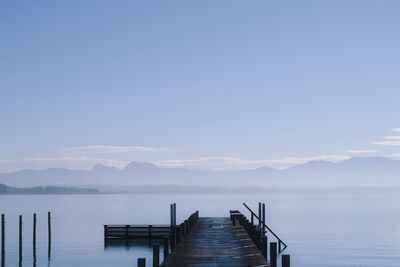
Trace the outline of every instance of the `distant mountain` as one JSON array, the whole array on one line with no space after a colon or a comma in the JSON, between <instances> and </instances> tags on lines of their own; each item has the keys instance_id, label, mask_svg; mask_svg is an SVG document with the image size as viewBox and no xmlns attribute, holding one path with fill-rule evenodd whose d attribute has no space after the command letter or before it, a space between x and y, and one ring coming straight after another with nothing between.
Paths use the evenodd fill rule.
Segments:
<instances>
[{"instance_id":1,"label":"distant mountain","mask_svg":"<svg viewBox=\"0 0 400 267\"><path fill-rule=\"evenodd\" d=\"M3 194L91 194L98 193L98 190L94 189L82 188L62 187L50 186L39 187L25 188L10 187L3 184L0 184L0 195Z\"/></svg>"},{"instance_id":2,"label":"distant mountain","mask_svg":"<svg viewBox=\"0 0 400 267\"><path fill-rule=\"evenodd\" d=\"M109 186L166 185L195 186L268 187L293 186L318 186L327 187L350 186L400 186L400 161L378 157L356 157L336 163L324 161L312 161L283 170L266 167L251 170L231 171L204 171L179 168L162 168L149 163L132 162L123 169L101 165L97 165L91 170L48 169L40 170L25 170L12 173L6 173L0 174L0 182L12 186L42 186L46 185L59 186L82 186L102 188Z\"/></svg>"}]
</instances>

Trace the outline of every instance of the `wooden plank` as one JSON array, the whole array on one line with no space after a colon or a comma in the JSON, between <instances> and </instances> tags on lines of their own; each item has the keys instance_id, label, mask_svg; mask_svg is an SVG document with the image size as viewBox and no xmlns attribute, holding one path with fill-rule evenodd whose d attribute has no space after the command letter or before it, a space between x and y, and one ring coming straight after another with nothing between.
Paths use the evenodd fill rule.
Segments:
<instances>
[{"instance_id":1,"label":"wooden plank","mask_svg":"<svg viewBox=\"0 0 400 267\"><path fill-rule=\"evenodd\" d=\"M242 226L232 226L232 222L229 218L221 217L204 217L199 219L195 225L179 244L177 244L172 254L170 254L161 266L166 267L175 267L179 266L194 267L226 266L233 267L249 267L253 266L264 267L269 267L267 262L255 245Z\"/></svg>"}]
</instances>

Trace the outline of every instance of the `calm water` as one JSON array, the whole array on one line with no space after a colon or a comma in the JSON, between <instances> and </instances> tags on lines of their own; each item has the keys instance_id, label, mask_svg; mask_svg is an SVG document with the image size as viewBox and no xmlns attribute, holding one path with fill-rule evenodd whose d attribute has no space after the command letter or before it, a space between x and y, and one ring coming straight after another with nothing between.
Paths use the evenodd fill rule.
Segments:
<instances>
[{"instance_id":1,"label":"calm water","mask_svg":"<svg viewBox=\"0 0 400 267\"><path fill-rule=\"evenodd\" d=\"M267 218L271 226L289 246L286 252L291 254L292 266L303 267L344 267L396 267L400 266L400 194L393 193L365 194L303 194L241 195L66 195L44 196L0 196L0 213L5 213L7 217L6 238L6 266L18 266L18 214L24 215L24 257L23 266L33 266L32 253L32 212L38 213L38 233L37 266L101 266L136 266L136 258L143 257L151 258L151 249L147 246L104 248L103 241L103 224L169 224L169 203L176 202L179 223L197 208L202 216L228 216L228 209L242 209L241 203L246 202L255 208L258 201L267 202ZM47 251L46 218L48 210L52 211L53 223L53 244L51 261L47 262Z\"/></svg>"}]
</instances>

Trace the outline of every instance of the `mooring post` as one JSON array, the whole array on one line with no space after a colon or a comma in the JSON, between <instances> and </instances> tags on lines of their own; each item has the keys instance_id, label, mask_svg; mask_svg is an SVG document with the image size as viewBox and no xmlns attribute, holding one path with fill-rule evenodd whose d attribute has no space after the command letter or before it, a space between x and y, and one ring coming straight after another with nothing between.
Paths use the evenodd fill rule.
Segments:
<instances>
[{"instance_id":1,"label":"mooring post","mask_svg":"<svg viewBox=\"0 0 400 267\"><path fill-rule=\"evenodd\" d=\"M34 213L33 216L33 259L35 263L36 260L36 213Z\"/></svg>"},{"instance_id":2,"label":"mooring post","mask_svg":"<svg viewBox=\"0 0 400 267\"><path fill-rule=\"evenodd\" d=\"M174 215L174 219L173 217L174 221L174 226L176 226L176 203L173 203L173 207L174 213L173 211Z\"/></svg>"},{"instance_id":3,"label":"mooring post","mask_svg":"<svg viewBox=\"0 0 400 267\"><path fill-rule=\"evenodd\" d=\"M163 244L163 256L164 260L168 257L169 253L169 241L167 237L164 237Z\"/></svg>"},{"instance_id":4,"label":"mooring post","mask_svg":"<svg viewBox=\"0 0 400 267\"><path fill-rule=\"evenodd\" d=\"M104 225L104 246L107 246L108 238L108 225Z\"/></svg>"},{"instance_id":5,"label":"mooring post","mask_svg":"<svg viewBox=\"0 0 400 267\"><path fill-rule=\"evenodd\" d=\"M251 223L253 226L254 222L254 216L252 212L251 214Z\"/></svg>"},{"instance_id":6,"label":"mooring post","mask_svg":"<svg viewBox=\"0 0 400 267\"><path fill-rule=\"evenodd\" d=\"M153 267L159 267L160 263L159 261L160 247L159 245L153 245Z\"/></svg>"},{"instance_id":7,"label":"mooring post","mask_svg":"<svg viewBox=\"0 0 400 267\"><path fill-rule=\"evenodd\" d=\"M282 267L290 267L290 256L291 255L286 254L282 255L281 260L282 258Z\"/></svg>"},{"instance_id":8,"label":"mooring post","mask_svg":"<svg viewBox=\"0 0 400 267\"><path fill-rule=\"evenodd\" d=\"M170 224L172 228L173 225L173 204L170 204Z\"/></svg>"},{"instance_id":9,"label":"mooring post","mask_svg":"<svg viewBox=\"0 0 400 267\"><path fill-rule=\"evenodd\" d=\"M268 237L266 236L262 236L262 255L263 255L266 260L268 256Z\"/></svg>"},{"instance_id":10,"label":"mooring post","mask_svg":"<svg viewBox=\"0 0 400 267\"><path fill-rule=\"evenodd\" d=\"M185 230L186 234L189 233L189 221L187 220L185 220Z\"/></svg>"},{"instance_id":11,"label":"mooring post","mask_svg":"<svg viewBox=\"0 0 400 267\"><path fill-rule=\"evenodd\" d=\"M176 226L176 244L178 244L181 240L181 230L180 226Z\"/></svg>"},{"instance_id":12,"label":"mooring post","mask_svg":"<svg viewBox=\"0 0 400 267\"><path fill-rule=\"evenodd\" d=\"M250 232L251 230L251 238L256 245L257 243L257 234L256 229L257 229L256 225L251 225Z\"/></svg>"},{"instance_id":13,"label":"mooring post","mask_svg":"<svg viewBox=\"0 0 400 267\"><path fill-rule=\"evenodd\" d=\"M170 241L171 253L174 250L176 242L176 231L174 226L172 226L171 229L170 237Z\"/></svg>"},{"instance_id":14,"label":"mooring post","mask_svg":"<svg viewBox=\"0 0 400 267\"><path fill-rule=\"evenodd\" d=\"M129 225L125 225L125 235L124 233L125 237L125 246L128 246L129 244Z\"/></svg>"},{"instance_id":15,"label":"mooring post","mask_svg":"<svg viewBox=\"0 0 400 267\"><path fill-rule=\"evenodd\" d=\"M181 234L181 238L182 240L185 235L185 224L183 223L180 224Z\"/></svg>"},{"instance_id":16,"label":"mooring post","mask_svg":"<svg viewBox=\"0 0 400 267\"><path fill-rule=\"evenodd\" d=\"M262 205L260 201L258 204L258 216L259 220L258 221L259 227L261 227L262 213L262 207L261 209Z\"/></svg>"},{"instance_id":17,"label":"mooring post","mask_svg":"<svg viewBox=\"0 0 400 267\"><path fill-rule=\"evenodd\" d=\"M3 213L1 216L1 261L3 267L5 263L5 216Z\"/></svg>"},{"instance_id":18,"label":"mooring post","mask_svg":"<svg viewBox=\"0 0 400 267\"><path fill-rule=\"evenodd\" d=\"M144 258L138 258L137 265L139 267L146 267L146 259Z\"/></svg>"},{"instance_id":19,"label":"mooring post","mask_svg":"<svg viewBox=\"0 0 400 267\"><path fill-rule=\"evenodd\" d=\"M22 262L22 244L23 238L22 233L23 235L22 230L22 215L19 215L19 263L21 266Z\"/></svg>"},{"instance_id":20,"label":"mooring post","mask_svg":"<svg viewBox=\"0 0 400 267\"><path fill-rule=\"evenodd\" d=\"M277 243L275 242L271 242L270 245L270 263L271 267L277 267Z\"/></svg>"},{"instance_id":21,"label":"mooring post","mask_svg":"<svg viewBox=\"0 0 400 267\"><path fill-rule=\"evenodd\" d=\"M181 240L181 232L180 234L181 230L179 226L177 226L175 227L176 231L176 244L178 244Z\"/></svg>"},{"instance_id":22,"label":"mooring post","mask_svg":"<svg viewBox=\"0 0 400 267\"><path fill-rule=\"evenodd\" d=\"M148 236L150 240L152 237L152 231L153 225L149 225L148 228Z\"/></svg>"},{"instance_id":23,"label":"mooring post","mask_svg":"<svg viewBox=\"0 0 400 267\"><path fill-rule=\"evenodd\" d=\"M265 224L266 226L265 215L265 203L263 203L262 206L262 219L263 223L262 228L263 229L262 234L265 235L266 233Z\"/></svg>"},{"instance_id":24,"label":"mooring post","mask_svg":"<svg viewBox=\"0 0 400 267\"><path fill-rule=\"evenodd\" d=\"M51 257L51 214L49 210L47 218L48 220L48 259L52 258Z\"/></svg>"}]
</instances>

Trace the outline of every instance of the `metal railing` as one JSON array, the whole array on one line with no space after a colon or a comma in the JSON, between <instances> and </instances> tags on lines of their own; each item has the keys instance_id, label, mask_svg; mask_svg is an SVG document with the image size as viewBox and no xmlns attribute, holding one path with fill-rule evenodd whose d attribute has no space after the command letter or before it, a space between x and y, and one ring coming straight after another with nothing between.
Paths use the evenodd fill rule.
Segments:
<instances>
[{"instance_id":1,"label":"metal railing","mask_svg":"<svg viewBox=\"0 0 400 267\"><path fill-rule=\"evenodd\" d=\"M254 216L257 220L258 219L260 227L262 227L262 231L265 236L265 230L267 229L278 241L278 249L279 253L283 252L287 247L287 245L270 229L265 223L265 204L263 204L263 212L261 212L261 205L259 205L259 216L256 215L247 204L243 203L244 207L245 207L250 211L251 215L251 222L253 225L254 221ZM260 214L262 213L263 215ZM283 244L283 249L282 247Z\"/></svg>"}]
</instances>

